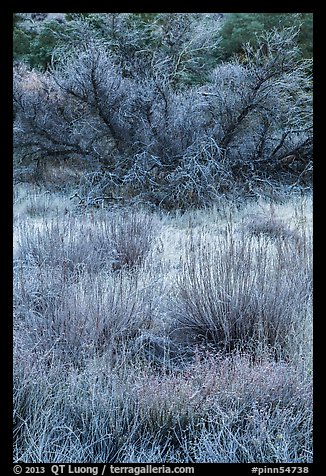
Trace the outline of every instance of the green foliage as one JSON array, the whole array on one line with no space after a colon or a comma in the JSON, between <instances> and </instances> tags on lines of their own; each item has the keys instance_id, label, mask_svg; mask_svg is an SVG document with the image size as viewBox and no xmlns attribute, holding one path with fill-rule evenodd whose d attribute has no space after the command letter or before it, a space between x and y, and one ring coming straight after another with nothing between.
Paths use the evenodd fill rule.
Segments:
<instances>
[{"instance_id":1,"label":"green foliage","mask_svg":"<svg viewBox=\"0 0 326 476\"><path fill-rule=\"evenodd\" d=\"M312 58L313 15L309 13L231 13L226 15L224 24L217 34L221 40L220 45L206 50L199 51L196 55L196 72L190 66L179 72L179 80L187 84L195 84L202 82L206 72L216 65L216 61L227 60L233 55L241 53L243 44L249 41L253 46L257 44L256 36L276 27L301 26L298 42L303 58ZM178 18L165 13L141 13L123 14L122 24L118 19L120 14L116 14L118 29L109 30L106 15L90 13L66 13L65 18L71 28L69 35L74 36L74 21L85 22L95 35L103 40L110 40L112 50L123 48L147 50L147 54L155 52L160 52L166 56L166 49L177 58L182 51L182 64L190 64L193 60L189 55L188 49L182 49L183 40L190 41L184 37L183 29L186 24L178 25ZM53 52L60 42L59 33L63 32L67 35L67 23L61 24L56 21L41 23L35 29L25 24L21 15L16 12L13 16L13 30L14 58L26 62L32 67L43 70L47 69ZM126 44L123 31L124 27L128 29L130 37ZM198 13L191 16L193 21L198 21ZM139 39L134 43L135 38ZM186 18L190 21L190 16Z\"/></svg>"},{"instance_id":2,"label":"green foliage","mask_svg":"<svg viewBox=\"0 0 326 476\"><path fill-rule=\"evenodd\" d=\"M59 33L64 31L65 26L55 21L48 22L38 25L37 29L32 29L19 21L16 21L13 31L13 55L14 59L23 61L33 68L36 68L42 71L47 69L51 60L52 54L54 50L60 43Z\"/></svg>"},{"instance_id":3,"label":"green foliage","mask_svg":"<svg viewBox=\"0 0 326 476\"><path fill-rule=\"evenodd\" d=\"M77 16L81 18L86 18L92 15L91 13L66 13L65 16L65 20L67 21L71 21L75 19L76 17Z\"/></svg>"},{"instance_id":4,"label":"green foliage","mask_svg":"<svg viewBox=\"0 0 326 476\"><path fill-rule=\"evenodd\" d=\"M138 76L138 68L144 71L154 65L161 64L166 70L165 76L173 77L174 85L188 85L201 84L207 80L208 73L215 67L218 54L219 32L219 24L214 16L207 14L134 13L70 13L65 15L65 23L60 23L53 21L40 22L36 25L31 25L26 22L17 22L14 31L14 57L27 63L32 67L43 71L47 69L53 53L58 45L65 46L67 52L77 44L81 44L92 38L106 45L114 55L117 63L122 69L125 76L132 75L135 64Z\"/></svg>"},{"instance_id":5,"label":"green foliage","mask_svg":"<svg viewBox=\"0 0 326 476\"><path fill-rule=\"evenodd\" d=\"M15 59L27 60L28 54L30 48L30 44L32 40L32 34L23 29L21 29L18 27L14 27L13 34L13 55Z\"/></svg>"},{"instance_id":6,"label":"green foliage","mask_svg":"<svg viewBox=\"0 0 326 476\"><path fill-rule=\"evenodd\" d=\"M22 18L20 14L18 13L13 13L13 28L15 28L16 27L18 23L22 21Z\"/></svg>"},{"instance_id":7,"label":"green foliage","mask_svg":"<svg viewBox=\"0 0 326 476\"><path fill-rule=\"evenodd\" d=\"M301 26L298 42L303 58L312 57L313 18L311 13L231 13L226 16L225 22L220 32L221 36L221 59L228 60L232 55L241 53L243 44L249 41L254 47L257 43L256 36L261 34L265 31L280 27Z\"/></svg>"},{"instance_id":8,"label":"green foliage","mask_svg":"<svg viewBox=\"0 0 326 476\"><path fill-rule=\"evenodd\" d=\"M151 23L151 22L155 21L156 18L158 14L156 13L134 13L132 14L136 17L139 17L142 21Z\"/></svg>"},{"instance_id":9,"label":"green foliage","mask_svg":"<svg viewBox=\"0 0 326 476\"><path fill-rule=\"evenodd\" d=\"M30 65L40 69L46 69L50 62L53 51L59 43L58 33L64 30L64 26L60 24L56 21L51 21L53 22L49 22L41 29L39 34L35 36L34 40L31 44L30 55Z\"/></svg>"},{"instance_id":10,"label":"green foliage","mask_svg":"<svg viewBox=\"0 0 326 476\"><path fill-rule=\"evenodd\" d=\"M313 57L313 15L310 13L301 13L300 17L302 20L302 24L299 36L299 44L302 50L303 57Z\"/></svg>"}]
</instances>

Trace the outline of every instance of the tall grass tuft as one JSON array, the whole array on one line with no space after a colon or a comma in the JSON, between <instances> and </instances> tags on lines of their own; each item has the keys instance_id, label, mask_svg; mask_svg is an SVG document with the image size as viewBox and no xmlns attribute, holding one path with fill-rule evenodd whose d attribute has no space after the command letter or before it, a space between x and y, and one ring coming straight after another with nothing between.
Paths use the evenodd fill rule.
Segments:
<instances>
[{"instance_id":1,"label":"tall grass tuft","mask_svg":"<svg viewBox=\"0 0 326 476\"><path fill-rule=\"evenodd\" d=\"M177 280L176 293L171 310L176 329L189 337L214 343L220 349L230 351L236 348L249 349L256 353L267 347L283 356L290 353L289 336L300 333L303 321L306 322L310 316L307 307L312 292L311 273L311 243L307 236L295 241L284 239L272 240L262 235L256 236L243 233L235 234L229 226L214 236L202 230L191 234L188 242L182 270Z\"/></svg>"},{"instance_id":2,"label":"tall grass tuft","mask_svg":"<svg viewBox=\"0 0 326 476\"><path fill-rule=\"evenodd\" d=\"M129 210L124 210L115 215L113 220L110 220L108 229L110 240L113 246L113 252L114 256L113 269L118 270L123 268L132 269L143 264L151 249L153 241L157 232L157 225L154 224L153 216L145 213L138 212L133 209Z\"/></svg>"},{"instance_id":3,"label":"tall grass tuft","mask_svg":"<svg viewBox=\"0 0 326 476\"><path fill-rule=\"evenodd\" d=\"M139 279L132 278L126 273L108 275L105 279L86 273L80 274L77 282L67 280L63 267L55 275L46 268L41 271L37 269L26 269L27 276L21 275L16 291L21 297L16 299L15 306L16 317L20 318L17 332L24 335L24 344L27 353L38 354L40 362L61 361L70 361L76 365L82 365L85 360L110 349L111 354L109 365L113 364L116 359L115 354L131 341L131 345L144 332L150 330L157 316L158 289L151 276L144 276Z\"/></svg>"}]
</instances>

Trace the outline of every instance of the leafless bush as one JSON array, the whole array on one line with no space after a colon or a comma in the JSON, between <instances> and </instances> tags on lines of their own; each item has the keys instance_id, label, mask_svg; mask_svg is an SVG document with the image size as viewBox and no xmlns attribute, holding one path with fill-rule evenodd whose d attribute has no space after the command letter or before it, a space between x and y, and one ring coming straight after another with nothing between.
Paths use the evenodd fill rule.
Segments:
<instances>
[{"instance_id":1,"label":"leafless bush","mask_svg":"<svg viewBox=\"0 0 326 476\"><path fill-rule=\"evenodd\" d=\"M307 154L306 146L311 145L311 124L308 119L311 113L311 97L307 91L309 80L307 74L308 62L297 63L296 30L291 28L280 32L267 32L256 50L248 44L244 48L243 58L239 61L220 65L213 71L211 84L201 88L206 102L206 110L212 124L213 137L220 147L227 149L234 172L238 174L245 173L250 169L258 172L261 167L267 172L267 164L272 165L282 158L291 154L296 158L301 155L306 162L311 159L310 153ZM295 75L292 74L295 67ZM222 122L220 117L225 118Z\"/></svg>"},{"instance_id":2,"label":"leafless bush","mask_svg":"<svg viewBox=\"0 0 326 476\"><path fill-rule=\"evenodd\" d=\"M43 74L29 71L21 67L16 68L14 76L14 101L16 118L14 128L15 145L24 163L34 158L39 166L47 158L60 158L64 160L74 158L97 165L100 173L107 174L118 189L126 193L128 186L136 185L133 193L147 201L165 206L202 205L234 188L234 182L243 185L250 177L252 181L281 176L294 177L300 182L312 168L312 100L309 62L298 60L296 41L298 33L294 28L266 33L255 50L246 44L242 57L215 67L205 85L180 88L176 82L193 62L198 63L191 53L196 42L187 50L183 49L184 42L191 45L188 14L180 14L175 18L171 15L161 27L168 28L171 34L166 42L172 41L176 56L162 59L155 52L143 71L136 59L143 51L135 38L124 50L118 34L116 44L104 42L97 37L88 36L82 47L75 45L59 57L50 72ZM112 15L108 19L107 27L115 29L118 23L127 21L127 17ZM205 50L208 44L201 26L201 33L196 38ZM131 55L129 74L124 69L123 55ZM292 156L291 163L283 160Z\"/></svg>"},{"instance_id":3,"label":"leafless bush","mask_svg":"<svg viewBox=\"0 0 326 476\"><path fill-rule=\"evenodd\" d=\"M122 69L124 76L133 78L146 77L150 74L167 77L173 85L183 85L195 80L202 81L209 67L210 61L214 61L214 53L218 52L219 38L219 31L221 24L219 16L215 14L177 13L167 13L149 14L151 20L145 19L146 14L114 13L92 14L88 19L76 13L69 23L70 34L61 35L63 43L61 51L65 52L76 46L94 39L103 40L112 53L116 64Z\"/></svg>"}]
</instances>

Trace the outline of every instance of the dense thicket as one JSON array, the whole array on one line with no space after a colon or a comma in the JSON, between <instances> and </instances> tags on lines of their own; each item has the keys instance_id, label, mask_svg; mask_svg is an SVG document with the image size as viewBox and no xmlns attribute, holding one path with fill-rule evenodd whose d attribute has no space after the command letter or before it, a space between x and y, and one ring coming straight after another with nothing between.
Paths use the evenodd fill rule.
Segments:
<instances>
[{"instance_id":1,"label":"dense thicket","mask_svg":"<svg viewBox=\"0 0 326 476\"><path fill-rule=\"evenodd\" d=\"M147 201L165 206L202 205L240 184L250 187L269 178L291 173L299 180L307 180L311 168L312 148L312 98L311 61L302 59L297 44L299 29L294 27L264 32L256 46L244 44L241 56L224 63L218 63L209 71L205 60L218 43L220 23L218 16L198 14L157 14L155 21L129 14L102 14L74 18L72 31L67 31L66 45L58 50L48 71L42 73L20 64L14 68L15 147L23 160L36 159L38 163L55 158L76 158L97 165L103 180L102 192L136 195ZM189 78L196 77L199 84L189 84Z\"/></svg>"}]
</instances>

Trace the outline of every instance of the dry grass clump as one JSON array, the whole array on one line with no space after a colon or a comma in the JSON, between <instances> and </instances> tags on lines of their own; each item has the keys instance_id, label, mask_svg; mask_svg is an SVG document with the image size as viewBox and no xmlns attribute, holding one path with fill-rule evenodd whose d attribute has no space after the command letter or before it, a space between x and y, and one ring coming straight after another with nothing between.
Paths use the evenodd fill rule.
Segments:
<instances>
[{"instance_id":1,"label":"dry grass clump","mask_svg":"<svg viewBox=\"0 0 326 476\"><path fill-rule=\"evenodd\" d=\"M237 235L228 226L223 232L213 237L202 230L195 234L191 234L187 246L182 271L178 277L176 293L171 310L177 331L192 338L213 342L217 347L229 351L235 348L243 348L254 350L269 347L282 354L291 349L286 349L289 334L301 331L302 321L307 321L307 303L312 292L311 273L311 243L307 238L304 244L300 241L288 241L283 238L273 242L262 236L257 237L242 233Z\"/></svg>"},{"instance_id":2,"label":"dry grass clump","mask_svg":"<svg viewBox=\"0 0 326 476\"><path fill-rule=\"evenodd\" d=\"M146 213L142 213L132 210L125 210L115 215L114 219L109 221L109 236L114 248L114 258L113 269L118 270L124 268L130 269L143 264L151 249L155 235L158 231L152 216Z\"/></svg>"},{"instance_id":3,"label":"dry grass clump","mask_svg":"<svg viewBox=\"0 0 326 476\"><path fill-rule=\"evenodd\" d=\"M54 360L70 361L77 365L82 365L83 360L109 349L111 353L110 365L113 365L117 349L121 343L124 345L140 336L142 332L150 329L157 318L157 304L159 300L157 286L150 275L135 279L126 273L107 275L104 280L102 276L94 276L88 273L80 274L77 282L67 280L64 267L60 269L55 276L50 276L50 271L47 267L41 271L38 267L33 269L33 274L28 269L28 289L26 289L27 276L21 276L16 292L20 297L15 304L16 315L20 320L18 332L24 335L24 341L27 353L37 353L42 361L48 363ZM49 280L53 284L49 287Z\"/></svg>"}]
</instances>

